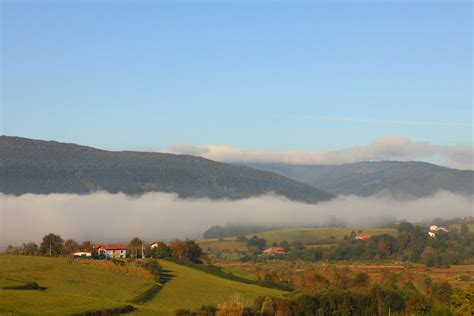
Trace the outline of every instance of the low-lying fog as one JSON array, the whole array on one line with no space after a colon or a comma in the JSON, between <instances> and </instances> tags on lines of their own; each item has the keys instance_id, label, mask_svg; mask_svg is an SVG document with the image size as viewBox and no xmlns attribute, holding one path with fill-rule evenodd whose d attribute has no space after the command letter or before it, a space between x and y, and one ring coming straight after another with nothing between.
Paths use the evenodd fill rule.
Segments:
<instances>
[{"instance_id":1,"label":"low-lying fog","mask_svg":"<svg viewBox=\"0 0 474 316\"><path fill-rule=\"evenodd\" d=\"M384 197L368 197L344 196L332 201L311 205L290 201L283 197L271 195L235 201L200 199L180 199L175 194L149 193L136 198L120 194L97 193L89 195L61 194L39 195L28 194L18 197L0 194L0 248L10 244L16 245L30 241L40 242L43 235L50 232L59 233L64 239L72 238L78 241L86 240L108 242L126 242L136 235L148 241L178 238L201 238L203 232L212 225L231 223L245 223L280 226L298 226L323 225L336 219L344 222L347 226L364 227L375 226L394 218L412 221L427 221L436 217L448 218L473 215L473 198L441 192L432 197L403 201Z\"/></svg>"}]
</instances>

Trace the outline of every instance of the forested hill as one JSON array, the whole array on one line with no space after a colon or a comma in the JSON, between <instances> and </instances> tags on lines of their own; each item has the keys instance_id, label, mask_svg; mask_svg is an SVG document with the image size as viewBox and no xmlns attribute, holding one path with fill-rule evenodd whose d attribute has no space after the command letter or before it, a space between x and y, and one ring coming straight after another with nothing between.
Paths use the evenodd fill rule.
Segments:
<instances>
[{"instance_id":1,"label":"forested hill","mask_svg":"<svg viewBox=\"0 0 474 316\"><path fill-rule=\"evenodd\" d=\"M460 170L448 168L424 162L378 161L366 161L357 163L334 165L300 165L257 163L250 163L245 165L264 170L274 172L295 180L309 184L335 194L346 195L370 196L376 194L386 194L397 197L422 197L431 195L439 191L447 191L460 194L474 195L474 172L470 170Z\"/></svg>"},{"instance_id":2,"label":"forested hill","mask_svg":"<svg viewBox=\"0 0 474 316\"><path fill-rule=\"evenodd\" d=\"M238 199L270 193L275 193L297 201L313 203L334 198L331 194L276 174L251 168L216 162L202 158L186 155L180 155L146 152L116 151L107 151L79 145L6 136L0 136L0 192L17 195L28 193L44 194L53 193L72 193L85 194L97 191L106 191L112 193L122 192L131 196L148 192L165 192L176 193L183 197L201 197Z\"/></svg>"}]
</instances>

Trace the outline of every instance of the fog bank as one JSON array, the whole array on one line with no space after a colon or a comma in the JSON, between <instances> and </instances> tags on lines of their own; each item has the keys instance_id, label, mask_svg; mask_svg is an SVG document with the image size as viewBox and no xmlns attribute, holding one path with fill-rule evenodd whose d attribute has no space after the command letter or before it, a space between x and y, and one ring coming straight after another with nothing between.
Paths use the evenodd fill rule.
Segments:
<instances>
[{"instance_id":1,"label":"fog bank","mask_svg":"<svg viewBox=\"0 0 474 316\"><path fill-rule=\"evenodd\" d=\"M89 195L61 194L40 195L28 194L17 197L0 194L0 248L10 244L16 245L30 241L40 242L42 235L51 232L58 233L64 238L73 238L79 241L88 240L106 242L126 242L136 235L148 241L178 238L201 238L203 232L212 225L223 225L227 223L246 223L281 226L298 226L323 225L337 218L350 226L359 227L369 227L379 224L388 218L405 219L411 221L429 220L436 217L449 218L473 215L473 198L441 192L433 196L416 200L402 201L384 197L367 197L346 196L330 201L313 205L290 201L284 197L270 195L234 201L201 199L180 199L175 194L155 193L148 193L138 197L131 197L121 194L96 193Z\"/></svg>"}]
</instances>

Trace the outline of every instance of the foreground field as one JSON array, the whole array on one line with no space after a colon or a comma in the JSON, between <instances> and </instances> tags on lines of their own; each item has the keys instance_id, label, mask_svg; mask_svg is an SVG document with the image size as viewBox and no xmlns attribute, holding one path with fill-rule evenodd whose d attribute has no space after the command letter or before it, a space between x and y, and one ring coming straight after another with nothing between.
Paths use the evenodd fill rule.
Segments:
<instances>
[{"instance_id":1,"label":"foreground field","mask_svg":"<svg viewBox=\"0 0 474 316\"><path fill-rule=\"evenodd\" d=\"M77 262L72 262L62 258L56 258L0 255L0 288L0 313L9 312L33 314L48 314L57 315L126 306L128 301L148 289L156 282L146 274L108 266L106 261L101 265L88 265ZM3 287L14 285L19 285L31 282L36 282L48 290L8 290Z\"/></svg>"},{"instance_id":2,"label":"foreground field","mask_svg":"<svg viewBox=\"0 0 474 316\"><path fill-rule=\"evenodd\" d=\"M213 305L229 301L233 296L237 294L242 296L245 302L252 304L255 298L259 296L268 295L279 296L284 294L285 292L269 289L254 285L245 284L225 279L212 275L187 267L166 261L160 261L160 265L166 270L166 273L170 275L170 279L154 299L148 303L140 307L134 314L141 315L148 315L152 314L161 315L172 315L175 310L181 308L196 309L204 305Z\"/></svg>"},{"instance_id":3,"label":"foreground field","mask_svg":"<svg viewBox=\"0 0 474 316\"><path fill-rule=\"evenodd\" d=\"M233 295L240 294L250 305L256 297L263 295L280 296L285 292L242 283L225 279L167 261L160 261L168 280L158 294L150 301L142 305L129 303L131 300L151 288L156 282L149 273L141 268L128 265L120 266L108 261L70 260L58 258L0 255L0 314L10 313L44 315L59 315L101 310L132 305L136 308L135 315L172 315L175 310L181 308L196 309L203 305L217 304L229 301ZM32 282L36 282L47 290L32 290L4 289L11 286L19 286Z\"/></svg>"},{"instance_id":4,"label":"foreground field","mask_svg":"<svg viewBox=\"0 0 474 316\"><path fill-rule=\"evenodd\" d=\"M291 243L292 242L299 241L303 243L316 243L323 242L326 240L341 240L346 236L350 235L353 230L357 233L370 235L385 234L383 233L394 235L398 234L397 229L385 228L367 228L363 229L343 228L289 228L285 229L282 229L246 235L247 238L251 238L254 235L265 239L268 246L275 242L287 241ZM237 242L235 237L227 237L220 239L206 239L198 241L199 245L205 250L209 250L217 252L231 252L246 251L247 249L246 242Z\"/></svg>"}]
</instances>

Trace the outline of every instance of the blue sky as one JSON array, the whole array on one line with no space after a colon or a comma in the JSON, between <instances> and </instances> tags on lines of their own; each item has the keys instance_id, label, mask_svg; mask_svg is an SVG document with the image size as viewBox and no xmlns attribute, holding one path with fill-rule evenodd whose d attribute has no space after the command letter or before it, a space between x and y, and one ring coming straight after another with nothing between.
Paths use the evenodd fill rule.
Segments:
<instances>
[{"instance_id":1,"label":"blue sky","mask_svg":"<svg viewBox=\"0 0 474 316\"><path fill-rule=\"evenodd\" d=\"M80 143L101 148L122 149L156 148L178 143L226 145L264 150L334 150L371 142L385 136L399 136L441 145L472 145L472 4L468 2L354 2L253 2L247 1L223 2L91 2L2 1L2 134Z\"/></svg>"}]
</instances>

